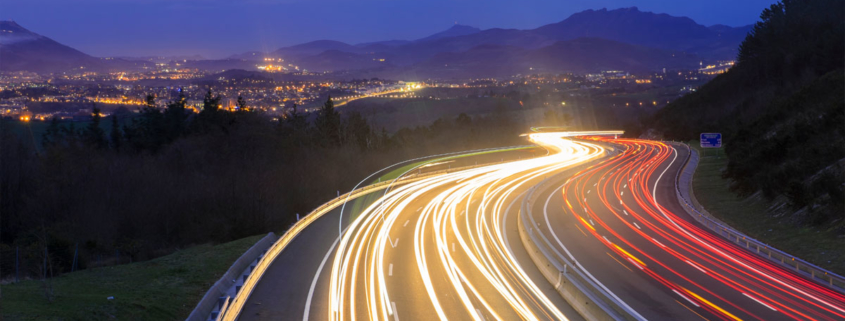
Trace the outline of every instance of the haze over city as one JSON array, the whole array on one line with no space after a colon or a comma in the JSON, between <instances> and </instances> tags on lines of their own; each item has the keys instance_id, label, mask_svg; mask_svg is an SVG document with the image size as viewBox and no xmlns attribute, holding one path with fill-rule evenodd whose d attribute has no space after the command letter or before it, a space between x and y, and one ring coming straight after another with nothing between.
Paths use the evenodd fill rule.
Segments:
<instances>
[{"instance_id":1,"label":"haze over city","mask_svg":"<svg viewBox=\"0 0 845 321\"><path fill-rule=\"evenodd\" d=\"M845 320L845 2L840 0L692 1L640 0L562 1L128 0L6 0L0 8L0 320L386 320Z\"/></svg>"}]
</instances>

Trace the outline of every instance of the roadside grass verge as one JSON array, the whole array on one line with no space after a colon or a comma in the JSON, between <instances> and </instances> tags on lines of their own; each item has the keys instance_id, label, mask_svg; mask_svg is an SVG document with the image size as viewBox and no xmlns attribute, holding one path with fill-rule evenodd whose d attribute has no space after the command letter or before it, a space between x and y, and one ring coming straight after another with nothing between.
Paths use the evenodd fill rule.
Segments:
<instances>
[{"instance_id":1,"label":"roadside grass verge","mask_svg":"<svg viewBox=\"0 0 845 321\"><path fill-rule=\"evenodd\" d=\"M748 235L783 251L841 275L845 274L845 238L837 238L835 231L843 222L829 226L798 226L789 222L787 216L777 216L768 210L774 204L761 196L740 197L729 190L729 180L722 178L722 171L727 165L727 157L722 149L712 149L707 151L706 157L702 157L693 177L693 189L696 197L703 207L719 219ZM687 143L703 155L697 141Z\"/></svg>"},{"instance_id":2,"label":"roadside grass verge","mask_svg":"<svg viewBox=\"0 0 845 321\"><path fill-rule=\"evenodd\" d=\"M2 286L2 320L103 320L107 319L130 320L184 320L209 288L227 271L231 264L264 235L259 235L217 245L199 245L148 261L116 266L90 269L67 274L51 279L46 283L40 280L29 280ZM45 284L52 288L52 300L47 300ZM114 300L108 300L112 295Z\"/></svg>"}]
</instances>

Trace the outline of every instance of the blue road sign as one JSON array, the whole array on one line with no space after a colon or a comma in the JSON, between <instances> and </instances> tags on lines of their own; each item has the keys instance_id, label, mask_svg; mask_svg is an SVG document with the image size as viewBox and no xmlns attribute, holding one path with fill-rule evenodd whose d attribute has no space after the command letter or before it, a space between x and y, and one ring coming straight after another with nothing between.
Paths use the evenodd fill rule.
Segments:
<instances>
[{"instance_id":1,"label":"blue road sign","mask_svg":"<svg viewBox=\"0 0 845 321\"><path fill-rule=\"evenodd\" d=\"M722 145L722 133L700 133L700 146L703 148L720 148Z\"/></svg>"}]
</instances>

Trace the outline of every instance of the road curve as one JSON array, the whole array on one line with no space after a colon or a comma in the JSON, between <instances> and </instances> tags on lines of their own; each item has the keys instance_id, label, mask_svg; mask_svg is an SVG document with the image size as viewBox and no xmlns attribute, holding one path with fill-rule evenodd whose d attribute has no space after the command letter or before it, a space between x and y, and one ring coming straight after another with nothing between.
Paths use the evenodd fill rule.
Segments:
<instances>
[{"instance_id":1,"label":"road curve","mask_svg":"<svg viewBox=\"0 0 845 321\"><path fill-rule=\"evenodd\" d=\"M687 150L659 142L638 140L611 140L596 138L615 145L623 152L613 157L604 159L543 193L532 208L534 219L544 223L540 229L552 242L558 252L579 264L614 295L640 315L643 320L845 320L845 296L767 260L716 235L689 218L676 197L674 180L686 157Z\"/></svg>"},{"instance_id":2,"label":"road curve","mask_svg":"<svg viewBox=\"0 0 845 321\"><path fill-rule=\"evenodd\" d=\"M283 251L266 273L240 312L239 320L285 319L390 320L472 319L477 320L506 319L539 319L578 320L582 319L548 284L527 256L517 234L516 223L520 201L526 190L546 177L576 165L605 156L602 145L565 139L561 133L537 133L530 136L531 140L554 152L549 156L487 166L431 177L356 199L342 222L343 234L338 238L336 210L315 221Z\"/></svg>"}]
</instances>

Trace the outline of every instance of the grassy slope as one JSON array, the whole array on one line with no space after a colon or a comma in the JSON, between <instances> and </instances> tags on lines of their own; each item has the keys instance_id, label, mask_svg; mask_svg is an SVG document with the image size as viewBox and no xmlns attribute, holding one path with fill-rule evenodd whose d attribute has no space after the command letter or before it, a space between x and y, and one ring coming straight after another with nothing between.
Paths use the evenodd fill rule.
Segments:
<instances>
[{"instance_id":1,"label":"grassy slope","mask_svg":"<svg viewBox=\"0 0 845 321\"><path fill-rule=\"evenodd\" d=\"M738 230L788 253L793 254L812 263L840 274L845 274L845 238L837 238L834 231L837 226L815 227L797 227L787 221L787 217L770 215L767 210L773 204L761 197L741 198L729 190L729 180L722 178L722 171L728 165L724 150L707 150L708 156L702 159L694 175L693 188L696 198L709 212ZM702 152L697 142L689 142L690 146Z\"/></svg>"},{"instance_id":2,"label":"grassy slope","mask_svg":"<svg viewBox=\"0 0 845 321\"><path fill-rule=\"evenodd\" d=\"M109 319L130 320L176 320L185 319L208 289L230 266L233 262L264 235L259 235L217 245L200 245L149 261L125 265L92 269L63 275L51 280L54 296L52 303L46 299L43 282L35 280L24 281L16 284L3 285L2 320L94 320ZM106 300L110 296L114 296L114 300Z\"/></svg>"}]
</instances>

